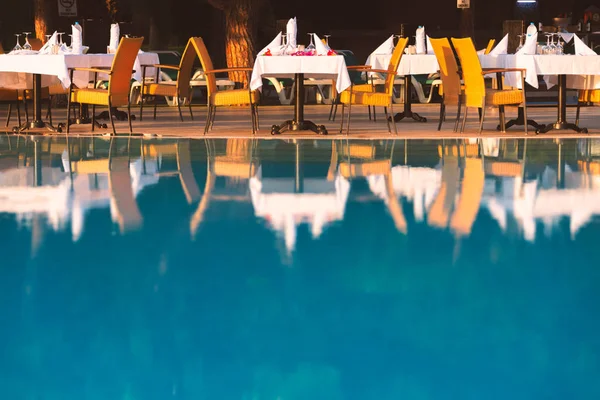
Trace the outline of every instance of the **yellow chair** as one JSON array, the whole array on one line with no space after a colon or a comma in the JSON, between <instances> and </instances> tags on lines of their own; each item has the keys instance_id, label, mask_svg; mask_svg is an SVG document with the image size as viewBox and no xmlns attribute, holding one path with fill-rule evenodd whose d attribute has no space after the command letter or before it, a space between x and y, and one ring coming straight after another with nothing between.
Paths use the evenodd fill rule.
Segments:
<instances>
[{"instance_id":1,"label":"yellow chair","mask_svg":"<svg viewBox=\"0 0 600 400\"><path fill-rule=\"evenodd\" d=\"M142 84L140 94L140 122L142 119L142 115L145 96L166 96L173 97L177 104L178 109L181 121L183 121L181 106L182 99L186 99L192 121L193 117L191 102L192 92L190 82L192 75L196 52L193 44L193 40L189 39L178 66L157 64L158 65L146 65L142 66ZM159 82L160 69L169 69L177 71L177 80L168 82ZM147 66L156 68L156 76L153 83L145 83L146 71ZM156 119L156 113L157 107L155 101L154 108L154 119Z\"/></svg>"},{"instance_id":2,"label":"yellow chair","mask_svg":"<svg viewBox=\"0 0 600 400\"><path fill-rule=\"evenodd\" d=\"M600 102L600 89L587 89L583 90L578 90L578 101L576 111L576 118L575 125L579 126L580 112L580 108L583 103L596 103Z\"/></svg>"},{"instance_id":3,"label":"yellow chair","mask_svg":"<svg viewBox=\"0 0 600 400\"><path fill-rule=\"evenodd\" d=\"M500 121L501 131L505 133L505 122L504 105L511 105L517 106L522 105L525 120L527 120L527 112L525 92L525 69L516 68L494 69L482 69L475 47L471 38L452 38L451 40L460 61L465 86L463 96L463 101L465 108L461 132L464 132L467 118L468 108L473 107L477 108L481 111L479 129L479 133L481 133L485 116L485 109L489 106L499 106ZM502 83L502 74L506 72L520 72L521 78L522 89L510 88L512 89L492 89L486 88L484 77L487 74L497 73L498 86ZM527 134L527 126L525 123L525 134Z\"/></svg>"},{"instance_id":4,"label":"yellow chair","mask_svg":"<svg viewBox=\"0 0 600 400\"><path fill-rule=\"evenodd\" d=\"M112 134L116 135L115 127L111 107L127 106L128 112L129 132L132 133L130 101L130 84L133 71L133 66L144 39L142 36L138 38L122 38L119 44L110 69L92 68L81 68L77 67L70 70L70 74L71 82L73 82L73 72L77 71L92 72L96 75L94 81L96 82L98 73L109 75L108 89L84 88L74 88L72 83L69 89L67 112L67 135L69 132L69 126L71 103L88 104L92 105L91 116L92 114L92 131L94 130L95 122L95 105L108 106L110 120L113 130Z\"/></svg>"},{"instance_id":5,"label":"yellow chair","mask_svg":"<svg viewBox=\"0 0 600 400\"><path fill-rule=\"evenodd\" d=\"M258 113L259 91L250 89L249 85L250 79L251 67L236 67L221 69L214 69L213 64L203 40L201 37L192 37L192 42L200 59L206 77L208 102L207 107L207 118L204 131L204 135L213 127L216 110L216 108L221 106L244 105L249 105L252 119L252 133L255 134L259 126ZM218 90L216 80L216 73L233 72L236 71L247 72L248 76L248 89L234 89Z\"/></svg>"},{"instance_id":6,"label":"yellow chair","mask_svg":"<svg viewBox=\"0 0 600 400\"><path fill-rule=\"evenodd\" d=\"M377 92L373 90L368 90L370 85L358 85L356 90L353 84L346 90L340 94L340 102L342 105L342 115L340 127L340 134L343 130L344 118L344 110L347 105L348 107L347 135L349 133L351 114L351 105L379 106L383 106L388 126L388 130L391 134L390 119L394 128L394 133L397 133L396 125L394 119L388 117L387 107L393 115L393 89L395 76L409 38L400 38L394 50L387 70L383 70L373 69L367 66L360 68L355 68L358 70L363 69L367 72L381 73L386 75L384 87L384 92Z\"/></svg>"},{"instance_id":7,"label":"yellow chair","mask_svg":"<svg viewBox=\"0 0 600 400\"><path fill-rule=\"evenodd\" d=\"M484 52L484 54L489 54L493 48L495 44L495 39L490 39Z\"/></svg>"},{"instance_id":8,"label":"yellow chair","mask_svg":"<svg viewBox=\"0 0 600 400\"><path fill-rule=\"evenodd\" d=\"M440 69L440 77L442 81L442 85L440 89L442 96L442 101L440 105L440 119L437 131L441 130L442 124L445 118L446 112L446 106L451 105L457 105L457 115L454 128L455 133L458 129L461 110L461 106L462 86L457 63L455 56L449 41L447 38L431 38L430 41L437 59Z\"/></svg>"}]
</instances>

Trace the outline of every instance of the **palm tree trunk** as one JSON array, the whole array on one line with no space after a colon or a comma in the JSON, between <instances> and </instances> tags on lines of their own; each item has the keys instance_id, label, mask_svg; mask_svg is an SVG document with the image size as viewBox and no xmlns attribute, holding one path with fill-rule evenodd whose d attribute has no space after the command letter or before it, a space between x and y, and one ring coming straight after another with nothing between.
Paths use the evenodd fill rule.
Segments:
<instances>
[{"instance_id":1,"label":"palm tree trunk","mask_svg":"<svg viewBox=\"0 0 600 400\"><path fill-rule=\"evenodd\" d=\"M255 7L257 1L249 0L232 0L224 10L225 16L226 42L226 59L228 67L252 67L254 62L255 52L256 20L257 15ZM247 72L229 72L229 79L246 84L248 83Z\"/></svg>"}]
</instances>

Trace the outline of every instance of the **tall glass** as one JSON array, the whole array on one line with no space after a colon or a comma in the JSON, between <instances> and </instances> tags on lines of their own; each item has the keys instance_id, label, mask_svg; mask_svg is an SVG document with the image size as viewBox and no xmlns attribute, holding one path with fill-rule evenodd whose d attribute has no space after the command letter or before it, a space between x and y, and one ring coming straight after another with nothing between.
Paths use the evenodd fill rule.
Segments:
<instances>
[{"instance_id":1,"label":"tall glass","mask_svg":"<svg viewBox=\"0 0 600 400\"><path fill-rule=\"evenodd\" d=\"M523 48L524 44L524 40L523 40L525 36L524 34L520 34L516 36L518 36L520 41L518 47L516 48L516 52L517 52Z\"/></svg>"}]
</instances>

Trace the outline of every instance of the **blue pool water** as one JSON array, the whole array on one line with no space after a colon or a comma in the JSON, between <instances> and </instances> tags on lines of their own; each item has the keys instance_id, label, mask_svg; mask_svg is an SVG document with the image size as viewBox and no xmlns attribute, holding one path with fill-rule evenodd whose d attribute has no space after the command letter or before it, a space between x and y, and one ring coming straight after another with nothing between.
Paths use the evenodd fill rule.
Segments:
<instances>
[{"instance_id":1,"label":"blue pool water","mask_svg":"<svg viewBox=\"0 0 600 400\"><path fill-rule=\"evenodd\" d=\"M296 400L301 399L600 399L600 223L600 142L595 140L401 140L393 141L191 140L124 138L41 138L2 136L0 140L0 250L0 399L162 399Z\"/></svg>"}]
</instances>

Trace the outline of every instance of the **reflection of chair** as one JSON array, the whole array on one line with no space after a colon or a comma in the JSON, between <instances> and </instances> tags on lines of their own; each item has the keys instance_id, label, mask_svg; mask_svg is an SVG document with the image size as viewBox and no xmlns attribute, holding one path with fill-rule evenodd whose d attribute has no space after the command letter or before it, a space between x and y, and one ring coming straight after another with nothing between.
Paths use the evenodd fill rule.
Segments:
<instances>
[{"instance_id":1,"label":"reflection of chair","mask_svg":"<svg viewBox=\"0 0 600 400\"><path fill-rule=\"evenodd\" d=\"M143 66L143 74L142 85L140 93L140 120L142 120L142 115L145 96L169 96L178 99L177 105L181 121L183 121L181 106L182 99L186 99L192 120L193 116L191 105L191 91L190 80L192 76L192 69L196 54L192 39L189 39L178 66L172 65L153 65L156 69L156 75L154 83L145 83L146 73L147 66ZM176 80L168 82L159 82L159 75L162 69L169 69L177 72ZM154 119L156 119L156 112L157 106L155 100L154 105Z\"/></svg>"},{"instance_id":2,"label":"reflection of chair","mask_svg":"<svg viewBox=\"0 0 600 400\"><path fill-rule=\"evenodd\" d=\"M385 74L386 78L384 92L355 90L353 82L349 88L340 94L340 101L342 104L342 117L340 127L340 132L343 132L344 114L344 108L348 106L348 113L347 134L349 133L351 114L351 105L379 106L383 106L388 126L388 131L391 132L390 121L388 117L387 110L388 106L393 115L393 109L392 100L395 76L403 53L408 41L408 38L400 38L394 50L387 70L376 70L369 67L364 68L365 71ZM395 121L391 117L391 121L394 127L394 133L397 133Z\"/></svg>"},{"instance_id":3,"label":"reflection of chair","mask_svg":"<svg viewBox=\"0 0 600 400\"><path fill-rule=\"evenodd\" d=\"M457 192L460 173L458 158L456 155L459 152L458 145L448 146L443 145L441 185L437 194L427 214L428 225L440 228L447 228L450 219L450 215Z\"/></svg>"},{"instance_id":4,"label":"reflection of chair","mask_svg":"<svg viewBox=\"0 0 600 400\"><path fill-rule=\"evenodd\" d=\"M485 176L483 166L483 161L481 158L467 157L464 160L463 174L458 202L455 207L450 222L450 227L456 236L466 236L470 233L480 207L485 181Z\"/></svg>"},{"instance_id":5,"label":"reflection of chair","mask_svg":"<svg viewBox=\"0 0 600 400\"><path fill-rule=\"evenodd\" d=\"M23 100L22 97L17 90L0 88L0 103L8 104L7 117L5 126L8 127L9 125L12 113L12 106L14 105L16 106L19 125L20 127L21 123L20 102Z\"/></svg>"},{"instance_id":6,"label":"reflection of chair","mask_svg":"<svg viewBox=\"0 0 600 400\"><path fill-rule=\"evenodd\" d=\"M140 37L138 38L122 38L115 55L110 70L95 68L75 68L70 70L71 83L73 80L73 75L74 71L84 71L96 73L96 78L98 73L109 75L108 89L74 88L72 83L69 92L67 110L67 133L69 133L69 126L71 103L88 104L92 104L92 131L94 130L95 122L95 105L108 106L111 124L114 136L116 133L111 108L121 106L127 106L128 112L129 131L132 132L130 105L130 85L133 68L134 63L144 38Z\"/></svg>"},{"instance_id":7,"label":"reflection of chair","mask_svg":"<svg viewBox=\"0 0 600 400\"><path fill-rule=\"evenodd\" d=\"M349 180L357 178L365 178L383 176L385 187L385 203L397 229L403 233L407 233L407 223L398 197L394 192L392 176L392 160L394 148L394 141L386 141L383 149L379 148L373 143L342 140L332 143L332 156L327 179L334 180L336 169L341 176Z\"/></svg>"},{"instance_id":8,"label":"reflection of chair","mask_svg":"<svg viewBox=\"0 0 600 400\"><path fill-rule=\"evenodd\" d=\"M253 139L228 139L224 141L206 140L207 154L207 179L201 201L191 219L190 226L191 235L194 236L204 219L205 212L212 201L250 201L248 180L256 174L259 164L254 154L256 143ZM229 193L221 195L215 192L216 180L224 177ZM236 188L242 191L242 194L231 194ZM225 143L225 148L219 145Z\"/></svg>"},{"instance_id":9,"label":"reflection of chair","mask_svg":"<svg viewBox=\"0 0 600 400\"><path fill-rule=\"evenodd\" d=\"M437 131L441 130L442 124L445 118L446 110L446 105L456 105L458 109L454 129L455 133L458 129L461 107L461 97L462 93L461 82L459 74L457 62L449 41L446 37L437 39L431 38L430 40L440 68L440 75L442 82L441 90L442 94L442 101L440 105L440 119Z\"/></svg>"},{"instance_id":10,"label":"reflection of chair","mask_svg":"<svg viewBox=\"0 0 600 400\"><path fill-rule=\"evenodd\" d=\"M204 132L205 134L212 128L217 107L223 106L242 105L249 105L252 119L252 132L255 133L259 126L258 119L258 108L259 94L258 90L251 90L249 85L250 77L248 77L248 89L240 89L218 90L216 82L216 74L226 72L246 72L250 74L252 67L237 67L222 69L214 69L212 62L202 38L195 37L191 39L199 56L207 81L208 113Z\"/></svg>"},{"instance_id":11,"label":"reflection of chair","mask_svg":"<svg viewBox=\"0 0 600 400\"><path fill-rule=\"evenodd\" d=\"M108 179L110 196L111 208L114 212L114 217L119 226L121 233L139 228L142 223L142 217L137 204L133 190L130 169L129 155L113 156L114 139L111 138L109 153L107 158L92 159L86 159L75 161L70 161L70 170L72 174L87 175L108 174Z\"/></svg>"},{"instance_id":12,"label":"reflection of chair","mask_svg":"<svg viewBox=\"0 0 600 400\"><path fill-rule=\"evenodd\" d=\"M159 157L173 157L176 159L177 171L167 171L159 170L158 176L173 175L178 175L186 198L189 204L200 200L200 191L193 172L191 163L190 140L178 140L175 142L167 142L145 143L142 147L142 154L144 166L146 162L145 157L148 156L158 159Z\"/></svg>"},{"instance_id":13,"label":"reflection of chair","mask_svg":"<svg viewBox=\"0 0 600 400\"><path fill-rule=\"evenodd\" d=\"M509 105L522 106L525 120L527 119L527 109L525 99L525 69L514 68L508 69L487 69L483 72L478 56L471 38L452 38L452 43L456 51L460 61L465 86L463 100L465 107L461 132L464 131L469 107L474 107L481 110L479 129L479 133L481 133L485 116L485 108L491 106L498 106L500 111L500 120L501 130L505 132L504 106ZM520 72L521 78L522 89L488 89L485 85L484 75L492 73L501 74L505 72ZM525 132L527 135L527 124L525 124ZM497 82L501 82L500 78Z\"/></svg>"}]
</instances>

